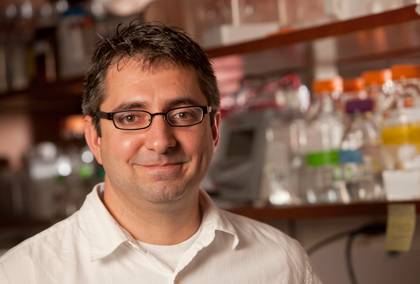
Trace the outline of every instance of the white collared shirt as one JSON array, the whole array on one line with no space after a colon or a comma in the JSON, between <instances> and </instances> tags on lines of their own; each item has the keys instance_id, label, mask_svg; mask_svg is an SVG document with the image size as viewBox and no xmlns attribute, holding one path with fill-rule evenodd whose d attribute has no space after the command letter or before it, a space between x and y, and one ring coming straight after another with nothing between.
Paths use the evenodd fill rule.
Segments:
<instances>
[{"instance_id":1,"label":"white collared shirt","mask_svg":"<svg viewBox=\"0 0 420 284\"><path fill-rule=\"evenodd\" d=\"M180 257L175 270L160 261L141 247L114 219L103 204L98 193L99 189L102 185L98 185L87 197L81 209L73 215L13 248L0 258L0 284L48 284L52 283L69 284L95 283L102 284L139 283L166 284L173 283L192 284L237 283L268 284L280 283L297 284L316 284L321 283L312 271L307 255L298 243L273 227L217 208L205 192L200 192L200 205L203 211L203 219L198 235L194 241Z\"/></svg>"}]
</instances>

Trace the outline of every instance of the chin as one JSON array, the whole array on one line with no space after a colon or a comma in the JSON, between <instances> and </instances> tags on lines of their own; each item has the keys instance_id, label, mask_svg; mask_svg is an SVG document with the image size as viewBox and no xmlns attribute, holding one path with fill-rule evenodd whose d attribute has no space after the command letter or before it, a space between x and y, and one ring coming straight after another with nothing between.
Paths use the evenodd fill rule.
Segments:
<instances>
[{"instance_id":1,"label":"chin","mask_svg":"<svg viewBox=\"0 0 420 284\"><path fill-rule=\"evenodd\" d=\"M166 181L160 181L162 182L157 182L146 189L145 188L139 189L142 193L144 199L148 200L149 202L158 203L165 203L170 202L177 201L181 199L186 195L187 189L183 185L175 184L171 185ZM161 185L158 183L165 183Z\"/></svg>"}]
</instances>

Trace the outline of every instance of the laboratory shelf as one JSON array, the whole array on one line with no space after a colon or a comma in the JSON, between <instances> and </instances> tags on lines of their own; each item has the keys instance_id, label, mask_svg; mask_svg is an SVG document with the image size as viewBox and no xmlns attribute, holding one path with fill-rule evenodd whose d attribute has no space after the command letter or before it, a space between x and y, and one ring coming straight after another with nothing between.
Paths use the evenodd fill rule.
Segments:
<instances>
[{"instance_id":1,"label":"laboratory shelf","mask_svg":"<svg viewBox=\"0 0 420 284\"><path fill-rule=\"evenodd\" d=\"M258 52L270 49L284 47L328 37L336 37L354 32L372 30L373 28L391 26L414 21L420 20L420 16L415 11L416 5L410 5L402 8L342 21L337 21L324 25L307 28L292 30L282 30L265 38L257 39L235 44L206 49L206 53L211 57L219 57L228 55ZM19 91L12 91L0 93L0 110L8 109L9 103L17 108L28 109L36 108L40 105L32 102L32 98L36 98L38 103L40 98L48 98L49 103L59 104L62 97L66 97L75 100L79 100L83 91L83 77L77 77L77 78L58 80L54 82L35 84L26 89ZM402 54L412 53L413 49L398 49L391 52L377 54L376 57L390 57ZM63 103L67 104L68 100ZM372 59L372 55L368 59Z\"/></svg>"},{"instance_id":2,"label":"laboratory shelf","mask_svg":"<svg viewBox=\"0 0 420 284\"><path fill-rule=\"evenodd\" d=\"M228 208L229 211L254 219L264 221L272 221L284 219L287 220L310 219L329 218L354 217L359 216L385 216L387 213L387 208L389 204L415 204L417 214L420 214L420 200L411 200L413 201L395 202L364 202L345 204L334 204L312 205L286 206L276 206L254 207L248 206Z\"/></svg>"},{"instance_id":3,"label":"laboratory shelf","mask_svg":"<svg viewBox=\"0 0 420 284\"><path fill-rule=\"evenodd\" d=\"M245 206L231 207L226 210L254 219L262 221L291 220L316 219L323 218L340 218L347 217L370 216L385 216L387 213L387 206L390 204L415 204L417 214L420 214L420 200L411 200L413 201L393 202L365 202L345 204L302 205L296 206L269 206L259 207ZM53 221L41 220L32 220L28 218L13 218L11 219L0 217L0 230L22 229L23 230L32 229L40 231L60 220Z\"/></svg>"},{"instance_id":4,"label":"laboratory shelf","mask_svg":"<svg viewBox=\"0 0 420 284\"><path fill-rule=\"evenodd\" d=\"M416 5L410 5L405 7L380 13L355 18L347 20L333 22L319 26L294 30L290 29L280 30L278 32L262 38L235 44L217 47L208 49L207 52L210 57L218 57L236 54L242 54L261 51L269 49L282 47L298 43L308 42L314 40L328 37L339 36L359 31L367 30L379 27L389 26L412 21L420 20L420 16L415 11Z\"/></svg>"},{"instance_id":5,"label":"laboratory shelf","mask_svg":"<svg viewBox=\"0 0 420 284\"><path fill-rule=\"evenodd\" d=\"M76 100L80 99L83 92L83 77L70 78L72 79L59 80L52 82L38 83L32 85L28 88L16 91L11 91L0 93L0 109L5 109L6 111L9 107L24 108L42 108L42 102L45 101L52 103L65 99Z\"/></svg>"}]
</instances>

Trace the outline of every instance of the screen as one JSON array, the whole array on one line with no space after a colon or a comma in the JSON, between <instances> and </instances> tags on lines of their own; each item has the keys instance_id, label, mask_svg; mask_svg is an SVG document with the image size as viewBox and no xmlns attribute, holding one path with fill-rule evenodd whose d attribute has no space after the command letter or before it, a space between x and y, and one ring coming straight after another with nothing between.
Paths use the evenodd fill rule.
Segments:
<instances>
[{"instance_id":1,"label":"screen","mask_svg":"<svg viewBox=\"0 0 420 284\"><path fill-rule=\"evenodd\" d=\"M255 133L254 129L245 129L241 130L237 130L232 132L229 139L226 158L246 158L251 154Z\"/></svg>"}]
</instances>

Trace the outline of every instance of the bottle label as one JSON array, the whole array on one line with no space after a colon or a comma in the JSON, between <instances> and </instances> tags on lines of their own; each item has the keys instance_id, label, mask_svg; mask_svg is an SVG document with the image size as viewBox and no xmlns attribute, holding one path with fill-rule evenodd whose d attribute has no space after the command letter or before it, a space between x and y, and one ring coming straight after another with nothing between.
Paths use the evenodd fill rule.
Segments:
<instances>
[{"instance_id":1,"label":"bottle label","mask_svg":"<svg viewBox=\"0 0 420 284\"><path fill-rule=\"evenodd\" d=\"M361 164L363 161L363 156L361 151L359 150L341 150L339 153L340 159L340 163L343 164L348 163L352 163Z\"/></svg>"},{"instance_id":2,"label":"bottle label","mask_svg":"<svg viewBox=\"0 0 420 284\"><path fill-rule=\"evenodd\" d=\"M391 145L414 144L420 144L420 125L412 123L411 124L401 125L391 127L387 127L382 130L382 141L384 145Z\"/></svg>"},{"instance_id":3,"label":"bottle label","mask_svg":"<svg viewBox=\"0 0 420 284\"><path fill-rule=\"evenodd\" d=\"M339 152L336 150L329 150L331 151L327 151L313 152L306 155L306 164L309 166L313 167L330 166L335 166L339 164L340 162Z\"/></svg>"}]
</instances>

